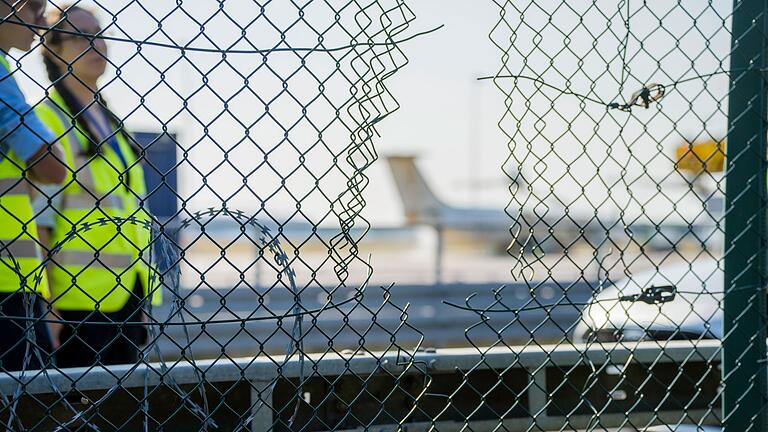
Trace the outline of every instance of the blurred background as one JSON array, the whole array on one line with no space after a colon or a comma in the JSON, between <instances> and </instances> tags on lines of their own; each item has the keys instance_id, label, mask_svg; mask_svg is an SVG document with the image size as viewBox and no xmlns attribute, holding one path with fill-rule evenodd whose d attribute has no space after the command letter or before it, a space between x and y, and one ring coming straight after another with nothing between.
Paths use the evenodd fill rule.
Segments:
<instances>
[{"instance_id":1,"label":"blurred background","mask_svg":"<svg viewBox=\"0 0 768 432\"><path fill-rule=\"evenodd\" d=\"M368 180L360 190L365 203L359 216L343 205L356 169L348 160L356 116L348 101L365 73L346 52L274 51L262 54L237 52L276 47L314 47L321 33L324 47L346 46L351 38L333 23L341 19L365 23L364 16L346 17L343 2L256 5L248 0L170 4L115 0L106 11L98 2L79 2L99 12L108 37L198 48L190 51L117 40L108 42L112 73L102 87L113 108L148 147L151 212L171 227L207 208L241 210L280 240L301 289L320 289L313 302L341 288L346 297L360 284L402 287L401 304L416 302L418 315L427 320L449 310L441 301L507 285L518 301L583 302L607 284L632 274L705 256L717 259L721 248L722 191L718 169L702 169L695 159L688 169L678 169L696 142L723 164L719 144L724 137L727 75L715 75L667 86L668 95L656 106L632 115L541 86L543 82L606 102L624 102L647 83L670 83L722 70L731 38L722 19L730 13L729 1L690 2L650 8L638 4L624 12L612 2L568 7L549 1L520 12L521 25L512 33L491 3L422 0L410 6L417 17L407 34L444 27L402 44L392 60L400 69L386 84L380 106L398 111L376 125L375 148L378 159L363 171ZM212 300L210 292L240 288L268 292L281 282L257 234L243 237L240 224L227 217L214 217L202 235L199 223L183 230L178 241L184 251L180 287L188 293L191 306L204 310ZM19 59L27 75L18 79L32 101L44 98L46 78L37 52ZM540 336L547 340L563 339L578 317L579 308L569 308L566 330L554 327ZM520 73L541 80L477 78ZM456 325L457 341L436 340L435 344L463 344L461 323ZM523 342L537 335L523 330L512 339ZM676 23L695 21L698 34ZM254 297L245 297L241 308L247 310ZM511 40L513 50L493 44ZM343 242L349 220L356 222ZM626 16L631 16L631 32L626 32Z\"/></svg>"}]
</instances>

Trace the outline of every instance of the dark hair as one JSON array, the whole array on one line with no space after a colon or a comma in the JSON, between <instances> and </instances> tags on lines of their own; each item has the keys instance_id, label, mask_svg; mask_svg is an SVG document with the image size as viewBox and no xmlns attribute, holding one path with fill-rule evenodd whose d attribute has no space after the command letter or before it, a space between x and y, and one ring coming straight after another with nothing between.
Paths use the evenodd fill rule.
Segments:
<instances>
[{"instance_id":1,"label":"dark hair","mask_svg":"<svg viewBox=\"0 0 768 432\"><path fill-rule=\"evenodd\" d=\"M55 19L51 25L51 29L45 36L43 45L46 49L42 56L48 77L54 88L62 98L65 106L76 122L77 129L85 135L87 139L86 149L77 148L90 157L100 152L101 143L87 117L83 115L85 108L64 83L64 78L72 73L71 65L66 65L66 69L61 67L63 62L56 59L56 55L49 46L58 46L63 42L62 32L55 30L62 30L65 24L69 22L66 15L72 12L81 11L94 15L91 11L86 8L75 5L62 5L49 16ZM136 155L140 154L140 150L130 137L122 122L109 108L108 104L101 94L94 93L94 101L102 107L105 114L114 127L119 125L120 129L117 133L123 135Z\"/></svg>"}]
</instances>

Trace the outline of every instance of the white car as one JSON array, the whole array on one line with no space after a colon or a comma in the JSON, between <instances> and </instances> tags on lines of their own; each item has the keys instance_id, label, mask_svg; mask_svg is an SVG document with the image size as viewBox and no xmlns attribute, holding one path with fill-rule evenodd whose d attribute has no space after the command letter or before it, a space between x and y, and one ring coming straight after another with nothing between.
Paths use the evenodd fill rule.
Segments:
<instances>
[{"instance_id":1,"label":"white car","mask_svg":"<svg viewBox=\"0 0 768 432\"><path fill-rule=\"evenodd\" d=\"M582 311L580 320L573 332L573 342L607 342L653 340L681 340L720 339L723 333L723 319L721 305L724 282L724 273L718 261L711 259L700 259L690 263L681 263L635 274L610 285L594 296ZM676 294L674 300L659 304L650 304L639 301L620 301L621 297L641 294L648 287L674 287Z\"/></svg>"}]
</instances>

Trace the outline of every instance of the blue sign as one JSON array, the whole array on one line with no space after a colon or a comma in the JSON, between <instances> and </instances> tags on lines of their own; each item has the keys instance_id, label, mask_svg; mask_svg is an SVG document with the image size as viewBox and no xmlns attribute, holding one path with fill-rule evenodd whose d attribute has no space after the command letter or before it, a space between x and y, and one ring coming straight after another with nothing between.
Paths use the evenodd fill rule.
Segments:
<instances>
[{"instance_id":1,"label":"blue sign","mask_svg":"<svg viewBox=\"0 0 768 432\"><path fill-rule=\"evenodd\" d=\"M177 184L177 157L176 153L177 145L175 134L148 132L132 132L133 139L145 150L145 158L142 164L144 171L147 191L149 211L157 221L165 226L168 232L175 232L178 207ZM164 257L160 243L154 243L155 251L159 260L156 264L158 271L163 275L175 264L170 257ZM173 235L170 240L178 244L178 236Z\"/></svg>"},{"instance_id":2,"label":"blue sign","mask_svg":"<svg viewBox=\"0 0 768 432\"><path fill-rule=\"evenodd\" d=\"M162 223L171 221L176 216L178 209L177 184L177 144L175 134L150 132L131 132L137 143L145 149L145 158L143 165L147 189L149 212Z\"/></svg>"}]
</instances>

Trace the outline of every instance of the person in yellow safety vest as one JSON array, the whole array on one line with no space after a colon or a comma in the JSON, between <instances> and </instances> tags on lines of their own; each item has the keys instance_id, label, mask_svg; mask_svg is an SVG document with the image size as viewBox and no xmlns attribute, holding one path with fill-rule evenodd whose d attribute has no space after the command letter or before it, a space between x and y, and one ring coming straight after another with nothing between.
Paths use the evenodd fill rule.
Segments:
<instances>
[{"instance_id":1,"label":"person in yellow safety vest","mask_svg":"<svg viewBox=\"0 0 768 432\"><path fill-rule=\"evenodd\" d=\"M48 189L35 200L35 207L41 209L37 219L41 238L48 247L61 244L48 267L52 303L56 314L65 321L55 337L57 367L70 367L131 363L138 361L141 345L146 344L146 327L136 323L146 318L142 310L148 301L158 305L161 299L159 289L149 292L149 231L134 223L99 223L105 219L120 217L149 221L149 216L142 208L146 191L143 171L138 159L139 151L119 119L110 111L97 85L107 66L107 47L103 39L93 36L102 33L98 20L89 10L76 6L60 6L62 10L52 12L47 20L52 30L45 37L44 63L54 88L48 92L48 102L37 107L37 113L55 134L61 136L67 163L72 173L57 192ZM63 241L74 227L82 227L85 222L92 225L71 240Z\"/></svg>"},{"instance_id":2,"label":"person in yellow safety vest","mask_svg":"<svg viewBox=\"0 0 768 432\"><path fill-rule=\"evenodd\" d=\"M0 2L0 370L5 372L46 367L50 363L51 339L45 321L47 308L42 297L46 295L48 289L44 271L41 267L41 256L30 199L31 179L44 183L56 183L64 180L66 167L60 163L62 155L53 135L40 120L26 101L13 75L19 66L10 67L7 57L12 48L26 51L30 50L36 31L25 24L44 26L45 0Z\"/></svg>"}]
</instances>

